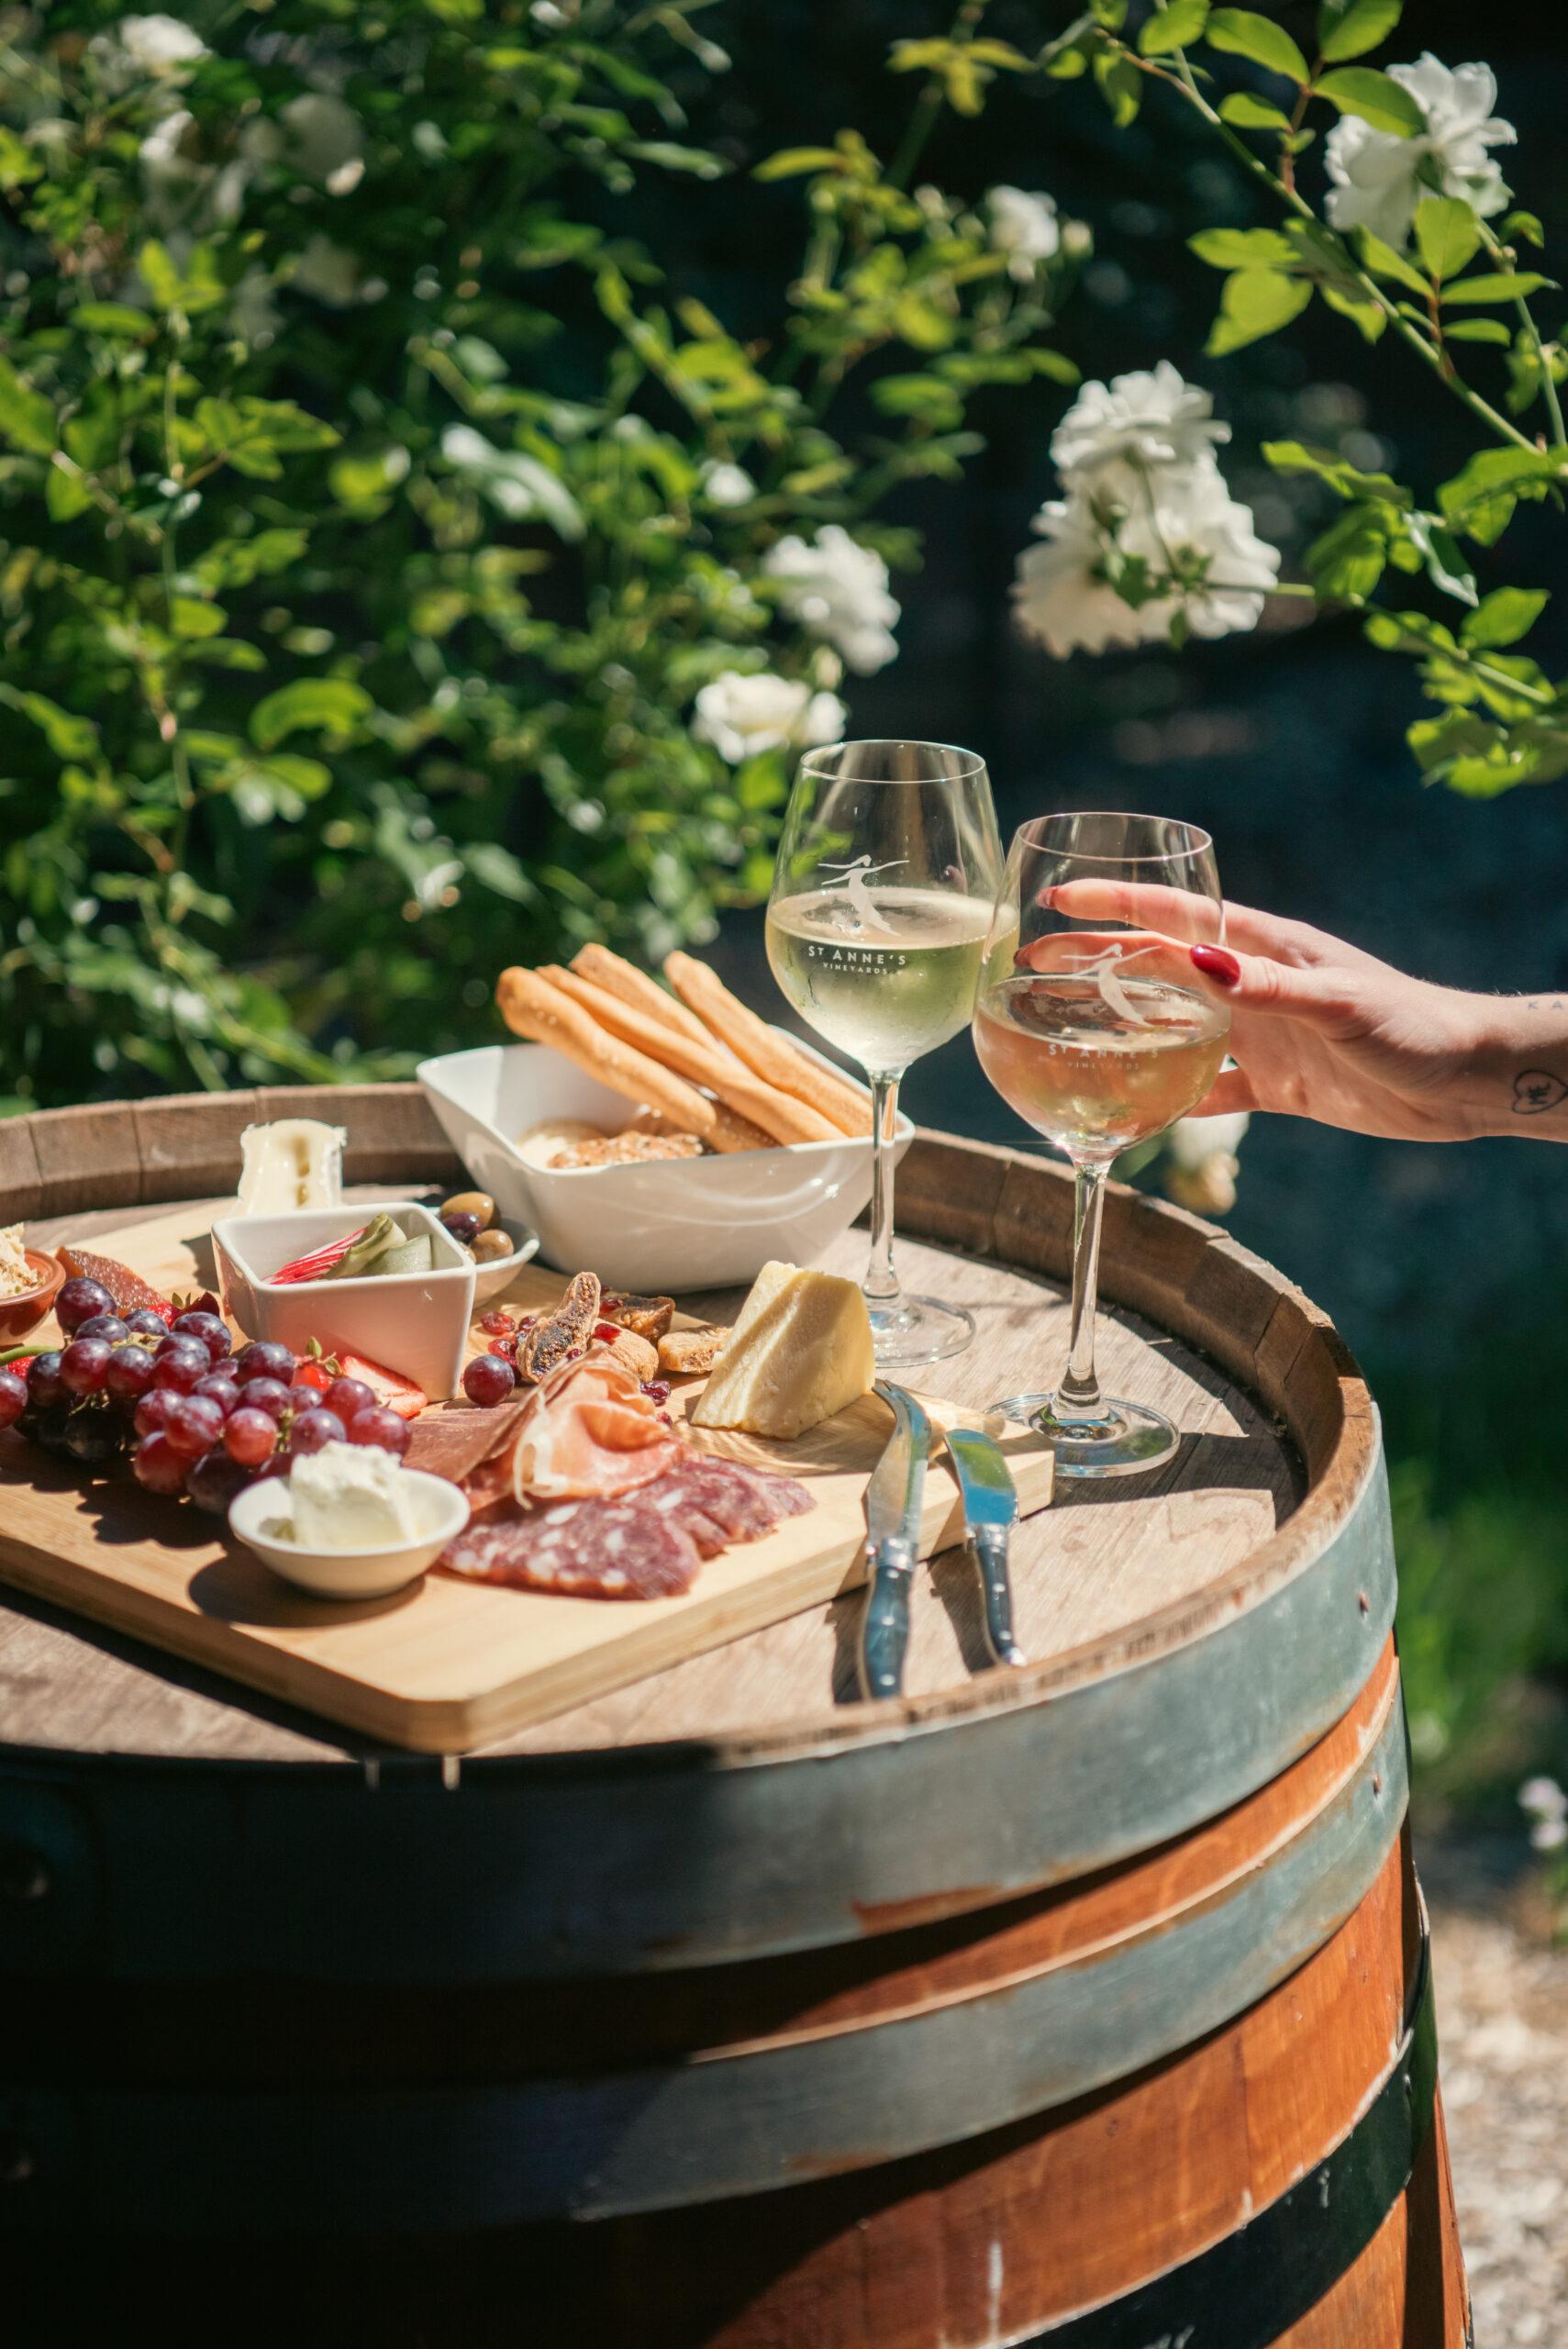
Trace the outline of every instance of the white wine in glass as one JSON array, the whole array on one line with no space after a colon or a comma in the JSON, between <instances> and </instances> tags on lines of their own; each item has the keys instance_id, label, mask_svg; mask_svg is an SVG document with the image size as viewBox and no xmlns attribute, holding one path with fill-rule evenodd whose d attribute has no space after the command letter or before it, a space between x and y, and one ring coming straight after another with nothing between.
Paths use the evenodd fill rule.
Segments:
<instances>
[{"instance_id":1,"label":"white wine in glass","mask_svg":"<svg viewBox=\"0 0 1568 2349\"><path fill-rule=\"evenodd\" d=\"M783 994L815 1032L861 1063L872 1085L874 1162L871 1258L863 1285L880 1364L890 1367L930 1361L960 1351L973 1337L973 1319L963 1310L903 1293L893 1260L893 1161L898 1082L907 1066L956 1034L970 1021L994 919L1002 862L986 770L976 755L947 745L888 740L844 743L811 752L803 760L784 822L766 922L768 959Z\"/></svg>"},{"instance_id":2,"label":"white wine in glass","mask_svg":"<svg viewBox=\"0 0 1568 2349\"><path fill-rule=\"evenodd\" d=\"M1229 1015L1196 985L1190 947L1221 940L1223 909L1212 844L1206 833L1169 819L1095 812L1041 818L1016 834L993 928L973 1030L978 1056L989 1081L1025 1121L1067 1154L1076 1174L1073 1287L1068 1365L1055 1392L1010 1397L997 1407L1050 1437L1060 1474L1099 1477L1147 1470L1172 1457L1179 1441L1171 1422L1144 1405L1103 1397L1095 1368L1094 1333L1100 1224L1107 1170L1117 1154L1158 1133L1195 1107L1208 1092L1226 1055Z\"/></svg>"}]
</instances>

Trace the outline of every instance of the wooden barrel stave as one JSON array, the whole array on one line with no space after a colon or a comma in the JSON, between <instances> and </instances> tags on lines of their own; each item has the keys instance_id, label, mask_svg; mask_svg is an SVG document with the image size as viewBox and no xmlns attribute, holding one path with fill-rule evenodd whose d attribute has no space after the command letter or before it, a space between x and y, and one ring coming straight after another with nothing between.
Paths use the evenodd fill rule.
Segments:
<instances>
[{"instance_id":1,"label":"wooden barrel stave","mask_svg":"<svg viewBox=\"0 0 1568 2349\"><path fill-rule=\"evenodd\" d=\"M1418 1937L1414 1887L1397 1852L1345 1916L1403 1811L1403 1753L1373 1697L1394 1582L1374 1412L1337 1333L1297 1290L1200 1222L1118 1190L1107 1208L1104 1291L1195 1344L1279 1415L1307 1464L1307 1489L1272 1539L1160 1617L1017 1675L911 1698L895 1724L855 1707L769 1720L755 1734L628 1742L625 1708L552 1741L538 1731L461 1771L366 1749L256 1760L242 1731L168 1756L104 1735L76 1752L49 1731L0 1751L0 1969L35 1999L52 1971L106 2008L95 2062L62 2076L44 2032L0 2106L0 2153L37 2128L32 2224L66 2175L100 2181L72 2211L107 2242L158 2099L109 2053L115 2025L220 1993L276 2115L292 2094L267 2045L316 1994L441 2023L350 2054L339 2093L376 2111L383 2195L425 2210L408 2171L441 2098L461 2110L499 2000L539 2007L511 2036L496 2095L550 2082L528 2071L573 2001L620 2000L611 2065L649 2088L650 2103L606 2131L624 2160L639 2127L650 2168L710 2129L702 2103L658 2105L697 2074L738 2085L809 2060L806 2158L838 2172L720 2200L405 2243L311 2242L310 2276L337 2276L357 2316L372 2270L411 2343L421 2290L439 2332L459 2318L466 2349L516 2334L452 2296L466 2275L557 2333L651 2349L926 2349L1038 2338L1071 2349L1143 2349L1195 2323L1192 2349L1459 2349L1464 2301L1440 2139L1401 2084ZM1029 2114L998 2124L984 2066L951 2054L940 2142L916 2151L821 2131L817 2098L885 2088L895 2125L899 2073L928 2068L921 2034L1012 2015L1018 2039L1059 2059L1070 2009L1028 2003L1151 1950L1181 1954L1208 1914L1232 1929L1287 1882L1301 1862L1300 1909L1216 2002L1222 2019L1140 2069L1130 2032L1115 2078L1063 2102L1073 2072L1035 2075ZM228 1178L237 1124L280 1109L264 1096L46 1116L0 1126L0 1213L41 1217L189 1196ZM923 1135L900 1180L906 1229L1057 1279L1067 1265L1071 1192L1057 1170ZM1305 1829L1280 1834L1261 1868L1173 1888L1228 1802L1233 1821L1329 1744L1361 1692L1362 1750ZM411 1088L345 1088L350 1180L449 1180L451 1162ZM1415 2170L1385 2141L1362 2232L1307 2222L1330 2157L1403 2100ZM516 2204L486 2180L495 2150L470 2101L441 2193L450 2224ZM1049 1937L1069 1910L1087 1928L1094 1890L1142 1867L1147 1928L1109 1947ZM199 2029L172 2074L189 2109L232 2095L241 2070ZM1172 1755L1149 1735L1179 1687L1236 1781L1202 1774L1203 1738ZM736 1916L766 1833L803 1900ZM336 2229L344 2176L295 2097L320 2222ZM246 2213L253 2235L299 2227L302 2198L279 2176ZM1074 1770L1073 1744L1106 1733L1138 1800ZM974 1865L987 1788L1011 1818ZM3 1887L43 1871L59 1898L6 1902ZM225 2258L218 2210L182 2259ZM1278 2219L1287 2248L1256 2266L1260 2217ZM601 1865L595 1834L618 1818L636 1829ZM624 1896L638 1854L660 1899ZM792 2099L751 2102L766 2140ZM1231 1642L1207 1682L1194 1661ZM0 2198L12 2245L22 2204ZM893 1820L893 1851L864 1828Z\"/></svg>"}]
</instances>

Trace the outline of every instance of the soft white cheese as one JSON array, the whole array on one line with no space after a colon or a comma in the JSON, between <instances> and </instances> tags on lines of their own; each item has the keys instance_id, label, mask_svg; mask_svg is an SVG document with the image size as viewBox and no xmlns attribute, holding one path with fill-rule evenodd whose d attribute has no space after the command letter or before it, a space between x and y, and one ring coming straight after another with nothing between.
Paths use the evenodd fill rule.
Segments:
<instances>
[{"instance_id":1,"label":"soft white cheese","mask_svg":"<svg viewBox=\"0 0 1568 2349\"><path fill-rule=\"evenodd\" d=\"M326 1552L371 1552L397 1546L418 1538L411 1495L397 1460L378 1447L334 1442L294 1463L288 1481L294 1541L302 1547Z\"/></svg>"},{"instance_id":2,"label":"soft white cheese","mask_svg":"<svg viewBox=\"0 0 1568 2349\"><path fill-rule=\"evenodd\" d=\"M342 1155L347 1131L314 1119L279 1120L247 1128L241 1135L242 1165L238 1205L241 1215L259 1215L337 1206L341 1200Z\"/></svg>"},{"instance_id":3,"label":"soft white cheese","mask_svg":"<svg viewBox=\"0 0 1568 2349\"><path fill-rule=\"evenodd\" d=\"M23 1246L23 1225L17 1224L0 1230L0 1298L9 1298L20 1296L39 1286L39 1276L28 1263Z\"/></svg>"}]
</instances>

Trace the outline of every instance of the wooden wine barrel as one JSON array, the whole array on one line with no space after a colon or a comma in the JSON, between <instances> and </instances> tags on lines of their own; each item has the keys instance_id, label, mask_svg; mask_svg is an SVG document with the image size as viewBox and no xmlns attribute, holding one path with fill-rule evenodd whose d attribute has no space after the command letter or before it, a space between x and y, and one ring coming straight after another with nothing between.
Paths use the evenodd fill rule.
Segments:
<instances>
[{"instance_id":1,"label":"wooden wine barrel","mask_svg":"<svg viewBox=\"0 0 1568 2349\"><path fill-rule=\"evenodd\" d=\"M310 2339L577 2341L641 2349L967 2349L1033 2341L1064 2349L1459 2349L1468 2323L1442 2135L1426 1930L1409 1860L1391 1543L1374 1409L1325 1317L1268 1267L1196 1219L1118 1190L1106 1218L1103 1361L1109 1381L1171 1411L1187 1438L1168 1469L1108 1487L1067 1489L1019 1533L1014 1567L1025 1667L986 1671L971 1571L954 1553L922 1580L903 1701L855 1702L851 1596L456 1762L375 1748L30 1600L0 1603L0 1999L28 2028L0 2039L0 2227L18 2290L127 2293L159 2245L214 2293L244 2269L243 2325ZM1055 1167L926 1134L906 1160L899 1197L911 1274L976 1312L977 1346L923 1382L973 1404L1046 1377L1062 1351L1071 1189ZM50 1113L0 1125L0 1215L49 1237L124 1224L142 1201L199 1200L232 1179L239 1127L301 1104L288 1093ZM335 1094L353 1182L450 1182L457 1172L412 1087Z\"/></svg>"}]
</instances>

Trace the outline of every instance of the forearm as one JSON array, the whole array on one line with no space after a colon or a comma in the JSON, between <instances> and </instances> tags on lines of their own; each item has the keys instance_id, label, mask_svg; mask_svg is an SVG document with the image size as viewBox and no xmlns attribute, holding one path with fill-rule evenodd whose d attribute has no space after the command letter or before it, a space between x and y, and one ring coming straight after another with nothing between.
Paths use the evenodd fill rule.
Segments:
<instances>
[{"instance_id":1,"label":"forearm","mask_svg":"<svg viewBox=\"0 0 1568 2349\"><path fill-rule=\"evenodd\" d=\"M1568 995L1514 997L1474 996L1474 1041L1466 1057L1463 1089L1477 1135L1511 1134L1568 1142Z\"/></svg>"}]
</instances>

